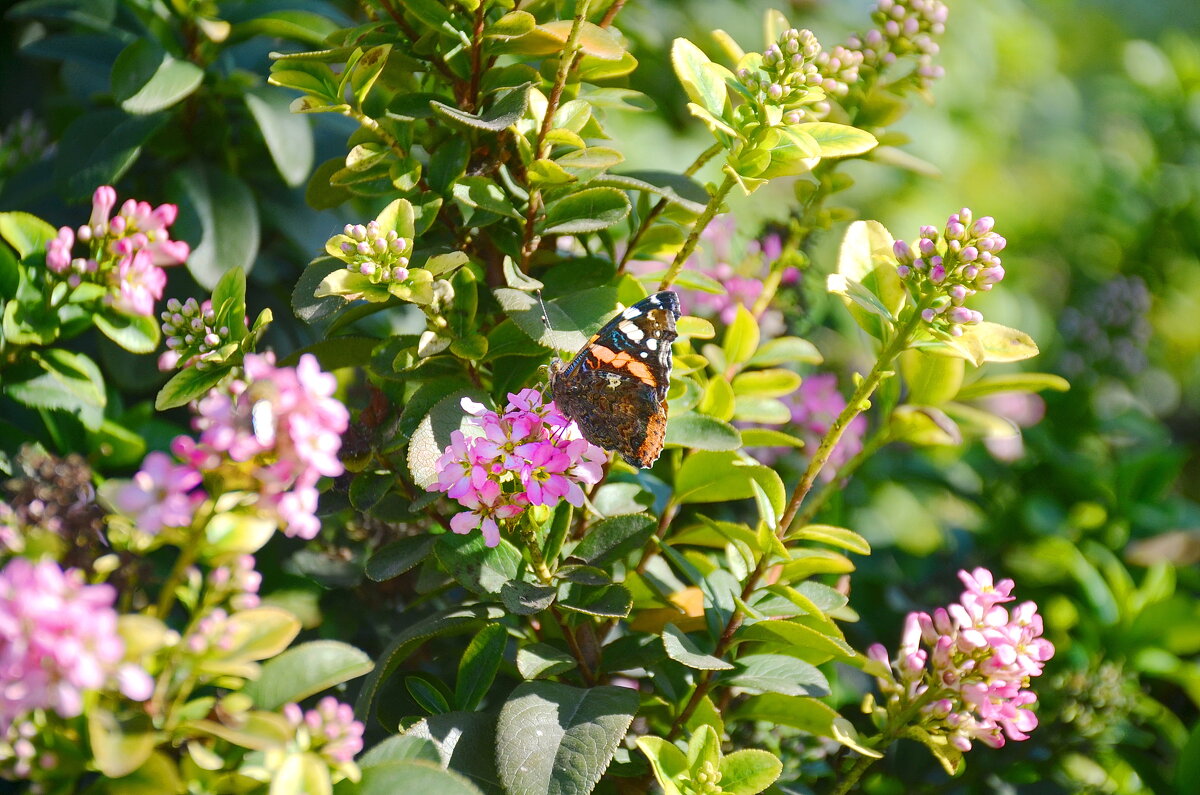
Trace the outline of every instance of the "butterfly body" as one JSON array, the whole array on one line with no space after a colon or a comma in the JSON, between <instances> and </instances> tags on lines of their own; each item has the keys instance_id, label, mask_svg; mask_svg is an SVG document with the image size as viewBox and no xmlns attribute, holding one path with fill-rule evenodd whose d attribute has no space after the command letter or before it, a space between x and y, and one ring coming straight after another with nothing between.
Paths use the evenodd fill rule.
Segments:
<instances>
[{"instance_id":1,"label":"butterfly body","mask_svg":"<svg viewBox=\"0 0 1200 795\"><path fill-rule=\"evenodd\" d=\"M603 448L616 451L631 465L642 468L651 467L663 448L667 423L666 397L671 369L671 345L677 336L676 322L680 315L679 300L674 292L662 291L638 302L615 317L590 339L570 362L553 361L550 370L551 394L559 410L576 423L585 438Z\"/></svg>"}]
</instances>

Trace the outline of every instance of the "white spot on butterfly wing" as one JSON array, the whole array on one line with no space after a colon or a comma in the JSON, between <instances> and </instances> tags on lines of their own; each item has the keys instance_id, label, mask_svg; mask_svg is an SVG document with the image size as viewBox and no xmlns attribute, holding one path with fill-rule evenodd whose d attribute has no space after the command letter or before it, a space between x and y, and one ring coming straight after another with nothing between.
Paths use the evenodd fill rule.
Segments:
<instances>
[{"instance_id":1,"label":"white spot on butterfly wing","mask_svg":"<svg viewBox=\"0 0 1200 795\"><path fill-rule=\"evenodd\" d=\"M645 347L652 351L656 351L658 348L658 338L652 337L645 341Z\"/></svg>"},{"instance_id":2,"label":"white spot on butterfly wing","mask_svg":"<svg viewBox=\"0 0 1200 795\"><path fill-rule=\"evenodd\" d=\"M637 318L643 314L641 310L636 306L631 306L622 313L621 317L627 320Z\"/></svg>"},{"instance_id":3,"label":"white spot on butterfly wing","mask_svg":"<svg viewBox=\"0 0 1200 795\"><path fill-rule=\"evenodd\" d=\"M644 331L631 321L625 320L618 325L618 330L626 336L630 340L635 343L641 342L644 338Z\"/></svg>"}]
</instances>

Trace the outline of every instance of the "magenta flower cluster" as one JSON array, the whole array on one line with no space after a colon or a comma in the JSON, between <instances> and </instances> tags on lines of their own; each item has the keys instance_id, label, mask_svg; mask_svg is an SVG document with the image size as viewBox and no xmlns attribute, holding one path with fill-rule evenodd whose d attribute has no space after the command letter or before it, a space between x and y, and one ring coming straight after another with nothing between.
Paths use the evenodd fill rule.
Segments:
<instances>
[{"instance_id":1,"label":"magenta flower cluster","mask_svg":"<svg viewBox=\"0 0 1200 795\"><path fill-rule=\"evenodd\" d=\"M160 314L162 330L168 350L161 355L158 361L159 370L168 371L180 366L184 367L193 366L201 370L206 369L212 361L218 360L220 349L229 342L230 330L227 326L217 326L216 314L210 299L200 302L190 296L184 303L172 298L167 303L167 309Z\"/></svg>"},{"instance_id":2,"label":"magenta flower cluster","mask_svg":"<svg viewBox=\"0 0 1200 795\"><path fill-rule=\"evenodd\" d=\"M49 270L74 288L86 282L102 285L110 289L105 300L118 311L132 316L153 316L155 300L161 299L167 276L161 267L183 263L190 254L188 243L170 239L168 229L177 217L177 206L163 203L157 207L131 199L125 201L115 216L111 215L118 197L112 186L101 186L94 191L90 221L76 230L63 226L56 237L47 242L46 263ZM76 243L88 248L83 256L74 256Z\"/></svg>"},{"instance_id":3,"label":"magenta flower cluster","mask_svg":"<svg viewBox=\"0 0 1200 795\"><path fill-rule=\"evenodd\" d=\"M179 435L171 447L182 463L173 463L164 453L150 453L145 460L141 471L115 494L113 501L117 509L132 518L139 529L152 535L167 527L184 527L191 523L194 506L207 496L200 485L207 477L220 483L225 475L241 489L258 492L257 510L279 522L287 535L311 539L321 530L316 514L318 496L316 485L321 476L339 476L344 470L337 454L350 417L344 405L334 397L337 379L321 370L316 358L306 353L295 367L277 367L272 353L246 355L242 377L212 390L198 402L193 426L199 433L198 439Z\"/></svg>"},{"instance_id":4,"label":"magenta flower cluster","mask_svg":"<svg viewBox=\"0 0 1200 795\"><path fill-rule=\"evenodd\" d=\"M599 483L607 457L604 451L581 437L574 423L559 412L552 402L543 405L541 393L532 388L509 394L509 400L502 414L488 410L482 405L464 397L462 407L475 418L471 432L453 431L450 443L436 463L437 480L426 488L443 492L467 509L451 518L451 530L464 535L480 527L488 546L496 546L500 540L500 524L517 518L531 506L554 506L564 499L578 508L584 501L583 486Z\"/></svg>"},{"instance_id":5,"label":"magenta flower cluster","mask_svg":"<svg viewBox=\"0 0 1200 795\"><path fill-rule=\"evenodd\" d=\"M1034 602L1024 602L1008 610L1003 604L1013 601L1011 578L995 582L991 572L981 567L971 572L958 572L965 588L959 603L927 613L912 613L907 617L897 657L890 661L885 647L876 643L868 651L868 657L890 668L888 675L877 680L887 699L889 713L918 705L922 727L931 734L944 736L955 748L967 752L975 740L998 749L1008 740L1025 740L1038 721L1030 708L1037 700L1028 687L1054 653L1054 645L1042 637L1043 623Z\"/></svg>"},{"instance_id":6,"label":"magenta flower cluster","mask_svg":"<svg viewBox=\"0 0 1200 795\"><path fill-rule=\"evenodd\" d=\"M283 714L293 729L297 730L298 738L302 735L306 736L306 749L314 750L335 765L350 763L363 747L364 724L355 720L353 710L349 705L338 702L333 696L326 696L319 701L315 709L304 711L297 703L288 703L283 708Z\"/></svg>"},{"instance_id":7,"label":"magenta flower cluster","mask_svg":"<svg viewBox=\"0 0 1200 795\"><path fill-rule=\"evenodd\" d=\"M969 208L964 208L950 215L942 232L932 226L923 226L916 244L912 246L902 240L894 242L893 251L898 263L897 272L924 305L921 318L933 328L957 337L962 335L962 325L982 322L983 314L964 305L966 301L980 291L989 291L1004 278L1005 273L999 253L1006 247L1006 239L993 231L996 222L989 216L975 218Z\"/></svg>"},{"instance_id":8,"label":"magenta flower cluster","mask_svg":"<svg viewBox=\"0 0 1200 795\"><path fill-rule=\"evenodd\" d=\"M117 614L113 607L117 591L107 584L87 585L78 569L64 572L53 560L35 562L19 557L11 559L0 572L0 735L33 710L50 710L67 719L82 714L85 694L111 685L131 699L141 701L150 697L153 683L148 674L137 665L123 664L124 644L117 630Z\"/></svg>"}]
</instances>

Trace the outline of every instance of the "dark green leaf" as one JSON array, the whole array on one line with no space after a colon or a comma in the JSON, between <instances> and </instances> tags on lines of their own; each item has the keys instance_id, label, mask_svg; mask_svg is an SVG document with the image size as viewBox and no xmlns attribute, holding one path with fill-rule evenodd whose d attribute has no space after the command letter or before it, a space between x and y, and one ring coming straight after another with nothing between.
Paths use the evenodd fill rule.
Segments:
<instances>
[{"instance_id":1,"label":"dark green leaf","mask_svg":"<svg viewBox=\"0 0 1200 795\"><path fill-rule=\"evenodd\" d=\"M614 188L595 187L569 194L548 206L541 230L542 234L577 234L605 229L619 222L629 214L631 206L627 196L621 191Z\"/></svg>"},{"instance_id":2,"label":"dark green leaf","mask_svg":"<svg viewBox=\"0 0 1200 795\"><path fill-rule=\"evenodd\" d=\"M719 658L701 651L691 639L674 624L668 623L663 628L662 641L668 657L690 668L702 670L722 670L733 669L733 665Z\"/></svg>"},{"instance_id":3,"label":"dark green leaf","mask_svg":"<svg viewBox=\"0 0 1200 795\"><path fill-rule=\"evenodd\" d=\"M822 697L829 694L829 683L823 674L813 665L791 656L779 654L754 654L739 658L732 673L722 676L722 681L728 685L739 687L752 693L777 693L785 695Z\"/></svg>"},{"instance_id":4,"label":"dark green leaf","mask_svg":"<svg viewBox=\"0 0 1200 795\"><path fill-rule=\"evenodd\" d=\"M509 542L502 538L497 546L488 548L481 533L473 532L467 535L447 534L439 536L435 545L435 550L438 558L460 584L479 595L499 594L504 584L516 578L521 562L521 553Z\"/></svg>"},{"instance_id":5,"label":"dark green leaf","mask_svg":"<svg viewBox=\"0 0 1200 795\"><path fill-rule=\"evenodd\" d=\"M461 403L463 398L470 398L478 402L488 402L487 396L476 388L456 391L439 400L420 421L412 435L408 450L407 463L415 484L423 489L436 480L436 462L450 442L451 433L470 423L474 418L463 410Z\"/></svg>"},{"instance_id":6,"label":"dark green leaf","mask_svg":"<svg viewBox=\"0 0 1200 795\"><path fill-rule=\"evenodd\" d=\"M497 768L505 786L509 792L586 795L593 789L610 762L638 707L637 691L609 686L581 689L555 683L538 681L518 685L503 708L497 724L496 753Z\"/></svg>"},{"instance_id":7,"label":"dark green leaf","mask_svg":"<svg viewBox=\"0 0 1200 795\"><path fill-rule=\"evenodd\" d=\"M429 761L421 759L386 762L363 768L362 779L353 791L357 795L395 795L402 792L424 793L440 795L483 795L482 791L466 778L456 772L442 769Z\"/></svg>"},{"instance_id":8,"label":"dark green leaf","mask_svg":"<svg viewBox=\"0 0 1200 795\"><path fill-rule=\"evenodd\" d=\"M257 206L250 188L237 176L210 166L193 165L177 172L172 181L172 191L177 197L182 210L178 224L181 237L200 241L193 248L186 266L200 285L211 290L226 271L239 267L248 274L254 264L259 245L260 229Z\"/></svg>"},{"instance_id":9,"label":"dark green leaf","mask_svg":"<svg viewBox=\"0 0 1200 795\"><path fill-rule=\"evenodd\" d=\"M553 603L557 593L557 589L550 586L538 585L517 580L513 580L504 584L500 592L501 598L507 608L513 613L519 615L533 615L546 609Z\"/></svg>"},{"instance_id":10,"label":"dark green leaf","mask_svg":"<svg viewBox=\"0 0 1200 795\"><path fill-rule=\"evenodd\" d=\"M129 316L105 309L93 315L93 321L100 331L123 348L133 353L145 354L154 352L160 340L160 327L153 316Z\"/></svg>"},{"instance_id":11,"label":"dark green leaf","mask_svg":"<svg viewBox=\"0 0 1200 795\"><path fill-rule=\"evenodd\" d=\"M628 589L618 584L598 585L585 585L572 583L559 600L559 606L572 611L600 617L621 618L628 616L632 606L632 597Z\"/></svg>"},{"instance_id":12,"label":"dark green leaf","mask_svg":"<svg viewBox=\"0 0 1200 795\"><path fill-rule=\"evenodd\" d=\"M666 445L703 450L730 451L739 449L742 445L741 433L734 426L713 417L693 412L687 412L669 419L666 437Z\"/></svg>"},{"instance_id":13,"label":"dark green leaf","mask_svg":"<svg viewBox=\"0 0 1200 795\"><path fill-rule=\"evenodd\" d=\"M97 185L116 184L137 159L144 144L167 120L167 114L131 117L117 109L102 109L76 118L67 128L58 144L54 170L54 181L70 196L81 198L91 195ZM172 237L178 237L177 231L172 229Z\"/></svg>"},{"instance_id":14,"label":"dark green leaf","mask_svg":"<svg viewBox=\"0 0 1200 795\"><path fill-rule=\"evenodd\" d=\"M525 114L528 103L528 92L533 84L527 83L519 86L499 92L495 101L490 107L478 115L466 112L437 101L431 101L431 105L435 113L452 122L472 128L495 132L499 132L516 123Z\"/></svg>"},{"instance_id":15,"label":"dark green leaf","mask_svg":"<svg viewBox=\"0 0 1200 795\"><path fill-rule=\"evenodd\" d=\"M366 565L366 575L373 581L382 582L398 576L410 570L423 561L432 550L436 537L432 535L407 536L375 551L368 559Z\"/></svg>"},{"instance_id":16,"label":"dark green leaf","mask_svg":"<svg viewBox=\"0 0 1200 795\"><path fill-rule=\"evenodd\" d=\"M6 394L18 402L33 408L60 409L77 416L86 428L94 431L100 429L107 400L103 379L97 365L85 355L61 349L51 348L32 353L28 359L5 370L3 388Z\"/></svg>"},{"instance_id":17,"label":"dark green leaf","mask_svg":"<svg viewBox=\"0 0 1200 795\"><path fill-rule=\"evenodd\" d=\"M176 59L164 51L150 38L138 38L121 52L114 63L112 73L112 86L114 98L124 110L132 114L149 114L168 108L185 98L198 88L204 77L204 70L189 61Z\"/></svg>"},{"instance_id":18,"label":"dark green leaf","mask_svg":"<svg viewBox=\"0 0 1200 795\"><path fill-rule=\"evenodd\" d=\"M469 712L455 711L423 719L408 729L405 736L423 738L434 742L441 759L441 765L469 778L472 782L490 795L503 793L496 767L496 714L491 712ZM407 781L397 789L389 790L388 795L408 792ZM429 795L440 795L441 789L426 790Z\"/></svg>"},{"instance_id":19,"label":"dark green leaf","mask_svg":"<svg viewBox=\"0 0 1200 795\"><path fill-rule=\"evenodd\" d=\"M589 528L587 534L571 553L570 557L594 566L604 566L623 557L636 549L641 549L654 530L655 522L652 517L642 514L635 514L612 517L599 522Z\"/></svg>"},{"instance_id":20,"label":"dark green leaf","mask_svg":"<svg viewBox=\"0 0 1200 795\"><path fill-rule=\"evenodd\" d=\"M444 714L451 711L450 694L447 687L437 679L421 674L416 674L405 677L404 684L409 694L418 705L428 713L432 715Z\"/></svg>"},{"instance_id":21,"label":"dark green leaf","mask_svg":"<svg viewBox=\"0 0 1200 795\"><path fill-rule=\"evenodd\" d=\"M566 672L577 666L576 660L567 653L547 644L541 643L530 643L520 648L517 653L516 663L520 675L528 680L544 678Z\"/></svg>"},{"instance_id":22,"label":"dark green leaf","mask_svg":"<svg viewBox=\"0 0 1200 795\"><path fill-rule=\"evenodd\" d=\"M460 710L471 711L476 710L493 683L503 657L508 637L506 628L501 624L491 624L484 627L472 640L463 654L458 667L455 690L455 704Z\"/></svg>"},{"instance_id":23,"label":"dark green leaf","mask_svg":"<svg viewBox=\"0 0 1200 795\"><path fill-rule=\"evenodd\" d=\"M291 113L290 100L284 93L273 88L249 88L245 95L246 104L260 131L277 169L287 184L294 187L304 183L313 167L314 149L312 132L309 121L304 115Z\"/></svg>"},{"instance_id":24,"label":"dark green leaf","mask_svg":"<svg viewBox=\"0 0 1200 795\"><path fill-rule=\"evenodd\" d=\"M230 372L230 368L218 367L201 371L194 367L188 367L173 376L161 389L155 399L155 408L160 411L184 405L193 400L198 398L217 385Z\"/></svg>"}]
</instances>

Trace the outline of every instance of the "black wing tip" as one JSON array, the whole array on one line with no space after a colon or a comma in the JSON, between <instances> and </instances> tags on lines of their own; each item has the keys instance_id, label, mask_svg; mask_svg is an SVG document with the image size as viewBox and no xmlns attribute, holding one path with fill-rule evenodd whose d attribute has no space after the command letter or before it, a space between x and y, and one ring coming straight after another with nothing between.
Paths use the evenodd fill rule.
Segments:
<instances>
[{"instance_id":1,"label":"black wing tip","mask_svg":"<svg viewBox=\"0 0 1200 795\"><path fill-rule=\"evenodd\" d=\"M667 309L678 319L681 315L681 309L678 295L674 291L668 290L664 290L653 294L644 300Z\"/></svg>"}]
</instances>

